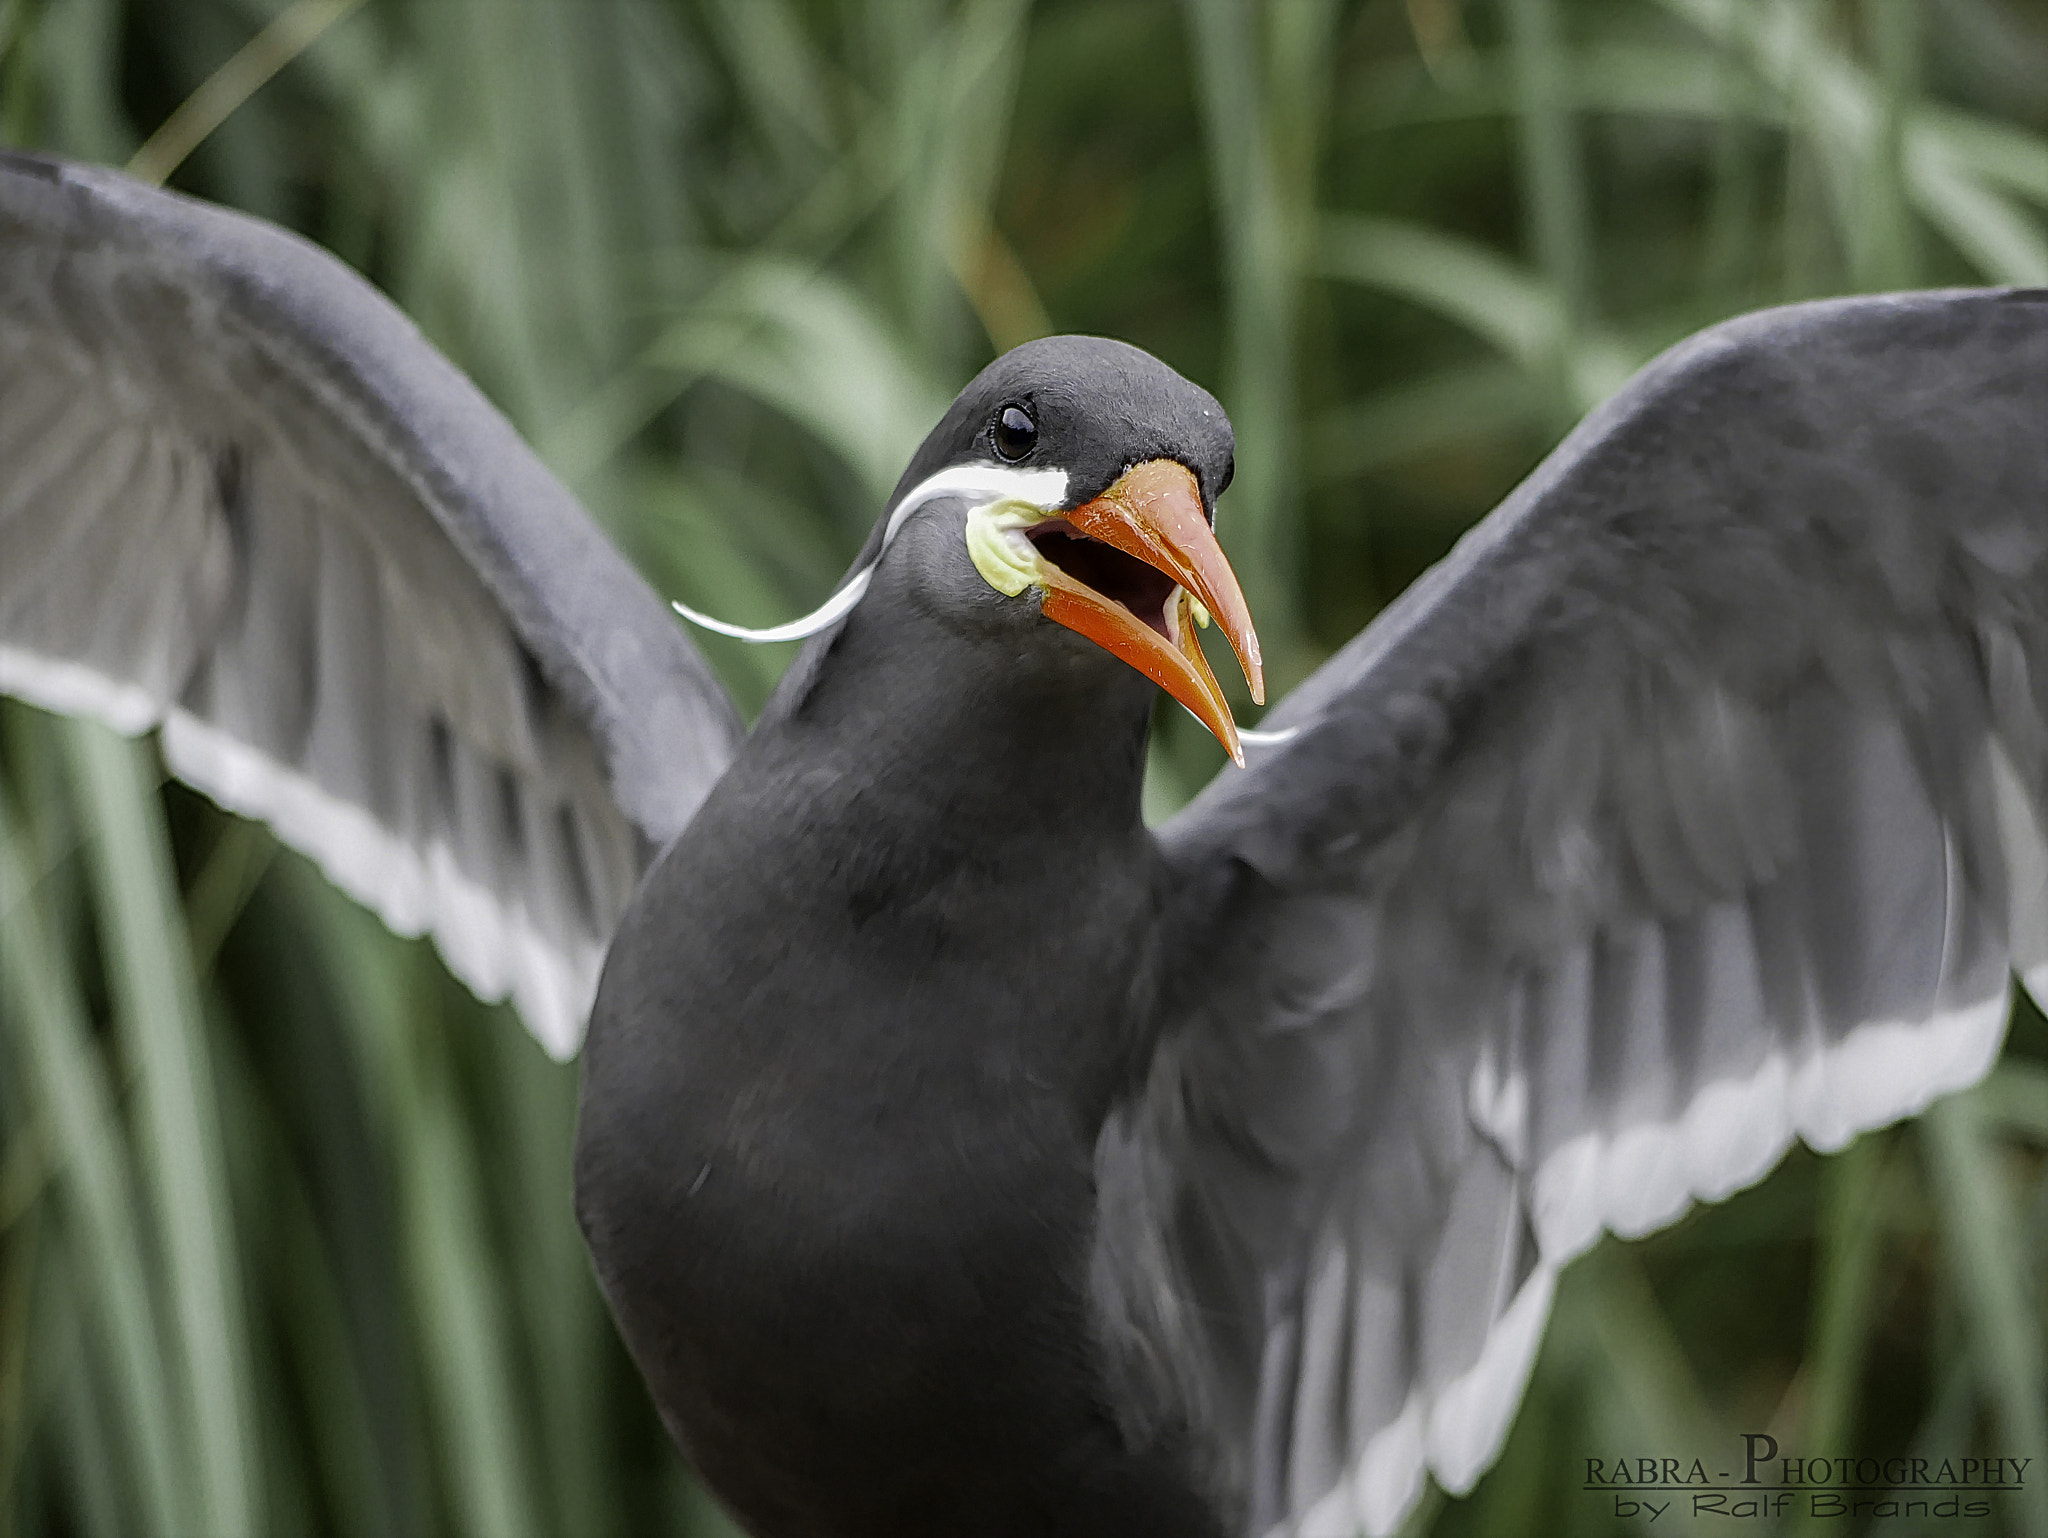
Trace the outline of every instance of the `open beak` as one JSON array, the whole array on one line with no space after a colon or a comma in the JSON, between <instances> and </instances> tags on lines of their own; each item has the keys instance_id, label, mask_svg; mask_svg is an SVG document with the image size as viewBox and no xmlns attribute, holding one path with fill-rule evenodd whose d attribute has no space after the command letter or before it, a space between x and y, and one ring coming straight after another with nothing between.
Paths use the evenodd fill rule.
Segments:
<instances>
[{"instance_id":1,"label":"open beak","mask_svg":"<svg viewBox=\"0 0 2048 1538\"><path fill-rule=\"evenodd\" d=\"M1044 615L1092 640L1157 682L1207 726L1240 766L1245 762L1231 711L1197 640L1198 606L1219 623L1241 665L1255 701L1264 703L1260 648L1241 589L1206 518L1196 477L1184 465L1168 460L1150 460L1132 468L1098 498L1026 531L1041 557ZM1099 542L1150 569L1144 574L1088 545Z\"/></svg>"}]
</instances>

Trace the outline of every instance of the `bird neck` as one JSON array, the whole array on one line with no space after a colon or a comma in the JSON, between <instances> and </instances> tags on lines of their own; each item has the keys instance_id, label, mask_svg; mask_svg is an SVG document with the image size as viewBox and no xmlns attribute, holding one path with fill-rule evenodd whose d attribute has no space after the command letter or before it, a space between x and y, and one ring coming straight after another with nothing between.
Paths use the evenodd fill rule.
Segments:
<instances>
[{"instance_id":1,"label":"bird neck","mask_svg":"<svg viewBox=\"0 0 2048 1538\"><path fill-rule=\"evenodd\" d=\"M896 804L924 837L949 827L989 842L1048 837L1064 842L1142 837L1141 799L1154 685L1119 661L1061 633L1043 653L1009 639L978 635L910 606L894 607L882 623L856 610L837 634L814 641L818 653L801 660L756 729L764 747L781 746L860 785L872 808Z\"/></svg>"}]
</instances>

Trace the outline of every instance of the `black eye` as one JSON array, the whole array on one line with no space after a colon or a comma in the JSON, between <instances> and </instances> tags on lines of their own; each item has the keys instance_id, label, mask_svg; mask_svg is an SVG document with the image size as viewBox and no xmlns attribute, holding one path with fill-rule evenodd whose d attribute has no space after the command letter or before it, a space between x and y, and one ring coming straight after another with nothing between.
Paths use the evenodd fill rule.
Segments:
<instances>
[{"instance_id":1,"label":"black eye","mask_svg":"<svg viewBox=\"0 0 2048 1538\"><path fill-rule=\"evenodd\" d=\"M1016 462L1028 454L1035 444L1038 430L1031 416L1020 406L1012 404L1003 408L994 422L992 436L997 454L1006 461Z\"/></svg>"}]
</instances>

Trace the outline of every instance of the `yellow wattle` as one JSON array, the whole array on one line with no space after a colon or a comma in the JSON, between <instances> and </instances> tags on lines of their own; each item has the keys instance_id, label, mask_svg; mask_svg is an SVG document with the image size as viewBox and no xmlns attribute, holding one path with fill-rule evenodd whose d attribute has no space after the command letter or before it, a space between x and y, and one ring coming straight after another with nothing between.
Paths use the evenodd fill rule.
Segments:
<instances>
[{"instance_id":1,"label":"yellow wattle","mask_svg":"<svg viewBox=\"0 0 2048 1538\"><path fill-rule=\"evenodd\" d=\"M975 568L995 590L1007 596L1018 596L1031 586L1042 582L1039 559L1026 543L1022 548L1010 536L1013 531L1042 521L1048 514L1032 505L1011 498L971 509L966 520L965 541Z\"/></svg>"}]
</instances>

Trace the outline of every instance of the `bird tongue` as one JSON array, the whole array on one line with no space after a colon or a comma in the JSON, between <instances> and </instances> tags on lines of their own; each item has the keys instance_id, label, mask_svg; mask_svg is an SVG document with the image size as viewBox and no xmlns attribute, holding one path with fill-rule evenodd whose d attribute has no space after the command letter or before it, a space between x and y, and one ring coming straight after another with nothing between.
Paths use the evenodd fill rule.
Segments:
<instances>
[{"instance_id":1,"label":"bird tongue","mask_svg":"<svg viewBox=\"0 0 2048 1538\"><path fill-rule=\"evenodd\" d=\"M1189 592L1217 619L1241 664L1255 701L1263 703L1264 689L1258 641L1240 587L1207 521L1195 475L1177 462L1153 459L1130 469L1101 496L1066 514L1064 521L1080 534L1101 541L1171 578L1183 589L1167 599L1165 635L1118 602L1047 561L1044 615L1093 640L1164 687L1212 731L1238 764L1244 763L1237 730L1227 702L1201 650L1191 618Z\"/></svg>"}]
</instances>

